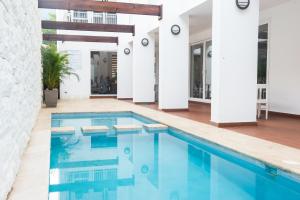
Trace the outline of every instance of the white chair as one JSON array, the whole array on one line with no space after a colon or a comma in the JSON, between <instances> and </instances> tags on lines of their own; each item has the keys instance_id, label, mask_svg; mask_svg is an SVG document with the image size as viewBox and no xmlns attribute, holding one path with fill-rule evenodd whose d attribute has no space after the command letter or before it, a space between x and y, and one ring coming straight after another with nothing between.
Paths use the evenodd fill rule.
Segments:
<instances>
[{"instance_id":1,"label":"white chair","mask_svg":"<svg viewBox=\"0 0 300 200\"><path fill-rule=\"evenodd\" d=\"M269 107L268 100L268 93L267 84L257 84L257 116L259 119L261 115L261 111L263 110L265 111L265 115L266 121L268 118Z\"/></svg>"}]
</instances>

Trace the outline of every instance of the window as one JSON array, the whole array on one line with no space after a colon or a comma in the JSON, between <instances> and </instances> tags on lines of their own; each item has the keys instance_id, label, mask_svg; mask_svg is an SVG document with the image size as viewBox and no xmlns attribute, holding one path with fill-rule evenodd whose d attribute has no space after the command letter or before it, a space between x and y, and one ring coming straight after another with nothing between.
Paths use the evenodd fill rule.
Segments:
<instances>
[{"instance_id":1,"label":"window","mask_svg":"<svg viewBox=\"0 0 300 200\"><path fill-rule=\"evenodd\" d=\"M76 10L78 11L69 11L68 17L68 21L82 23L86 23L105 24L117 24L117 14L115 13L110 13L96 12L92 12L82 11ZM108 0L99 0L97 1L104 2L108 2Z\"/></svg>"},{"instance_id":2,"label":"window","mask_svg":"<svg viewBox=\"0 0 300 200\"><path fill-rule=\"evenodd\" d=\"M93 15L93 23L100 24L104 23L103 14L103 13L94 12Z\"/></svg>"},{"instance_id":3,"label":"window","mask_svg":"<svg viewBox=\"0 0 300 200\"><path fill-rule=\"evenodd\" d=\"M73 22L87 23L88 22L88 18L87 13L86 11L74 11L73 14Z\"/></svg>"},{"instance_id":4,"label":"window","mask_svg":"<svg viewBox=\"0 0 300 200\"><path fill-rule=\"evenodd\" d=\"M198 44L191 47L191 62L190 87L190 92L191 98L203 98L203 57L204 47L203 43L199 44Z\"/></svg>"},{"instance_id":5,"label":"window","mask_svg":"<svg viewBox=\"0 0 300 200\"><path fill-rule=\"evenodd\" d=\"M212 41L210 40L211 41L206 41L205 46L205 99L211 99L211 76L212 76L211 72L211 68L212 62L211 63L212 53Z\"/></svg>"},{"instance_id":6,"label":"window","mask_svg":"<svg viewBox=\"0 0 300 200\"><path fill-rule=\"evenodd\" d=\"M190 96L191 98L200 99L208 101L210 101L211 97L211 69L212 47L212 42L213 41L209 40L192 46L191 49L191 57L190 90Z\"/></svg>"},{"instance_id":7,"label":"window","mask_svg":"<svg viewBox=\"0 0 300 200\"><path fill-rule=\"evenodd\" d=\"M117 24L117 14L113 13L106 13L106 24Z\"/></svg>"}]
</instances>

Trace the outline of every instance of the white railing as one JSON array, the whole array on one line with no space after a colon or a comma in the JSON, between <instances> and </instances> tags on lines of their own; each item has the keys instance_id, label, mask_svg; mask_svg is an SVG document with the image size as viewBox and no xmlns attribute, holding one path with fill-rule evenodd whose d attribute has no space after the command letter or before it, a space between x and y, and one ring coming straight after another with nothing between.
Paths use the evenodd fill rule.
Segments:
<instances>
[{"instance_id":1,"label":"white railing","mask_svg":"<svg viewBox=\"0 0 300 200\"><path fill-rule=\"evenodd\" d=\"M98 13L94 12L93 15L93 23L99 24L103 24L104 22L104 17L103 13Z\"/></svg>"},{"instance_id":2,"label":"white railing","mask_svg":"<svg viewBox=\"0 0 300 200\"><path fill-rule=\"evenodd\" d=\"M101 13L97 12L79 11L70 11L68 15L68 21L73 22L86 23L105 24L117 24L117 14L113 13Z\"/></svg>"},{"instance_id":3,"label":"white railing","mask_svg":"<svg viewBox=\"0 0 300 200\"><path fill-rule=\"evenodd\" d=\"M74 10L73 15L71 20L74 22L87 23L88 21L88 15L86 11L75 11Z\"/></svg>"},{"instance_id":4,"label":"white railing","mask_svg":"<svg viewBox=\"0 0 300 200\"><path fill-rule=\"evenodd\" d=\"M117 15L113 13L106 13L106 24L117 24Z\"/></svg>"}]
</instances>

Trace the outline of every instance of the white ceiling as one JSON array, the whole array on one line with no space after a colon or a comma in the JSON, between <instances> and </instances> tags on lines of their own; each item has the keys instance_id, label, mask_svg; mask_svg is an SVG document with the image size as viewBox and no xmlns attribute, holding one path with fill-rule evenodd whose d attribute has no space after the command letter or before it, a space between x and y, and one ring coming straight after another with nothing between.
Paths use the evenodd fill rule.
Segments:
<instances>
[{"instance_id":1,"label":"white ceiling","mask_svg":"<svg viewBox=\"0 0 300 200\"><path fill-rule=\"evenodd\" d=\"M260 10L262 10L273 7L282 3L288 2L290 0L260 0Z\"/></svg>"},{"instance_id":2,"label":"white ceiling","mask_svg":"<svg viewBox=\"0 0 300 200\"><path fill-rule=\"evenodd\" d=\"M192 9L187 13L190 17L190 32L191 34L199 32L199 31L207 29L211 27L212 21L212 0L208 0L199 6ZM268 9L269 8L273 7L282 3L288 2L290 0L260 0L260 10ZM255 1L257 0L253 0L251 1Z\"/></svg>"},{"instance_id":3,"label":"white ceiling","mask_svg":"<svg viewBox=\"0 0 300 200\"><path fill-rule=\"evenodd\" d=\"M212 0L208 0L199 6L189 11L190 21L190 33L192 34L201 30L204 30L210 27L212 23Z\"/></svg>"}]
</instances>

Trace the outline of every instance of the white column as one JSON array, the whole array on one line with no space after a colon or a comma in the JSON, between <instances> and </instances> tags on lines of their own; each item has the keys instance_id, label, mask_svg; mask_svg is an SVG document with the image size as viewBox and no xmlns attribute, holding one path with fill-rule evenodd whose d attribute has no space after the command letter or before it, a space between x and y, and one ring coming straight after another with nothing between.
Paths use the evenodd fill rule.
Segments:
<instances>
[{"instance_id":1,"label":"white column","mask_svg":"<svg viewBox=\"0 0 300 200\"><path fill-rule=\"evenodd\" d=\"M171 12L169 13L165 13L169 11L165 8L164 13L164 18L161 23L159 29L159 109L188 109L188 104L189 86L188 82L189 78L189 22L188 17L184 18L177 15ZM181 31L179 35L173 35L171 32L171 26L175 24L180 25Z\"/></svg>"},{"instance_id":2,"label":"white column","mask_svg":"<svg viewBox=\"0 0 300 200\"><path fill-rule=\"evenodd\" d=\"M133 88L132 81L132 57L133 53L132 42L130 44L128 39L127 38L119 37L118 56L118 67L117 72L118 76L117 83L118 87L117 92L117 98L120 99L131 99L133 94L132 93L132 86ZM126 55L123 51L127 48L130 49L130 54Z\"/></svg>"},{"instance_id":3,"label":"white column","mask_svg":"<svg viewBox=\"0 0 300 200\"><path fill-rule=\"evenodd\" d=\"M213 41L212 72L212 104L211 121L219 124L226 123L256 122L256 92L257 70L257 57L259 10L259 1L251 1L249 8L245 10L241 10L237 8L235 1L213 0L213 14L212 37Z\"/></svg>"},{"instance_id":4,"label":"white column","mask_svg":"<svg viewBox=\"0 0 300 200\"><path fill-rule=\"evenodd\" d=\"M148 21L151 22L151 18L147 16L139 16L135 18L135 35L133 41L133 56L132 60L133 72L133 102L138 103L145 103L154 102L155 100L154 83L155 85L154 67L155 57L155 41L154 37L148 34L147 24ZM141 42L143 38L147 38L149 42L148 46L142 46Z\"/></svg>"}]
</instances>

